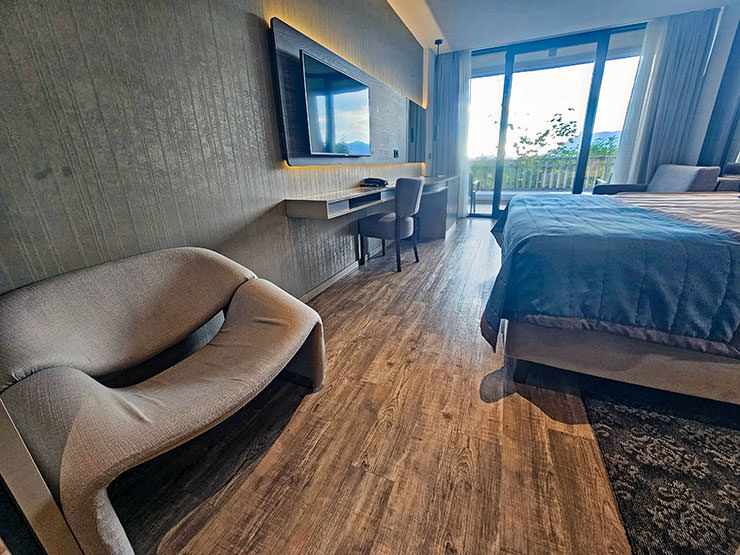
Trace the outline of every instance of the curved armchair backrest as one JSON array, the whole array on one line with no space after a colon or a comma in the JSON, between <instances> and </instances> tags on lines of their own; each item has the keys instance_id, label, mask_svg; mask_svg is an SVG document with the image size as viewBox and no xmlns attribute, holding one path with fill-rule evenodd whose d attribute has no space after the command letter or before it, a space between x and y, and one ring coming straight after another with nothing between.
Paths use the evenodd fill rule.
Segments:
<instances>
[{"instance_id":1,"label":"curved armchair backrest","mask_svg":"<svg viewBox=\"0 0 740 555\"><path fill-rule=\"evenodd\" d=\"M396 197L395 212L400 217L406 217L413 216L418 212L423 188L423 182L422 178L399 178L396 182Z\"/></svg>"},{"instance_id":2,"label":"curved armchair backrest","mask_svg":"<svg viewBox=\"0 0 740 555\"><path fill-rule=\"evenodd\" d=\"M64 366L78 369L94 377L101 378L141 363L180 341L205 323L227 305L236 289L255 274L222 255L206 249L186 247L156 251L60 275L10 292L0 297L0 392L33 373L47 368Z\"/></svg>"},{"instance_id":3,"label":"curved armchair backrest","mask_svg":"<svg viewBox=\"0 0 740 555\"><path fill-rule=\"evenodd\" d=\"M720 167L712 167L690 166L670 164L664 164L659 166L656 172L647 187L646 192L679 192L702 191L714 191L717 185L717 180L720 171Z\"/></svg>"}]
</instances>

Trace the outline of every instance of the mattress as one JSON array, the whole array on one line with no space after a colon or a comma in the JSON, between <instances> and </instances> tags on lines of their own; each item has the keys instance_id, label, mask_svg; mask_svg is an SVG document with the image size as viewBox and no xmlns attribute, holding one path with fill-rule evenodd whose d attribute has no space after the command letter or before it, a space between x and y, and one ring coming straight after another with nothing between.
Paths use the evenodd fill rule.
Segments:
<instances>
[{"instance_id":1,"label":"mattress","mask_svg":"<svg viewBox=\"0 0 740 555\"><path fill-rule=\"evenodd\" d=\"M645 193L619 194L612 197L620 202L649 210L655 210L674 217L688 220L697 223L740 235L740 199L737 192L710 192L708 193L675 193L651 194Z\"/></svg>"},{"instance_id":2,"label":"mattress","mask_svg":"<svg viewBox=\"0 0 740 555\"><path fill-rule=\"evenodd\" d=\"M733 193L631 194L608 196L531 193L514 197L493 231L502 246L502 264L481 321L481 332L494 347L501 319L553 328L604 332L649 342L727 357L740 358L740 199Z\"/></svg>"}]
</instances>

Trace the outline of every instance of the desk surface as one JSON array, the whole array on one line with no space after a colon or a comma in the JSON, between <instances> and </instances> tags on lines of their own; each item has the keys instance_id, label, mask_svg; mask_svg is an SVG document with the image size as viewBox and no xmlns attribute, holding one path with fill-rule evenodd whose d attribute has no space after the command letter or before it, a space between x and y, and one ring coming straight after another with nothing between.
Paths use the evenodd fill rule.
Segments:
<instances>
[{"instance_id":1,"label":"desk surface","mask_svg":"<svg viewBox=\"0 0 740 555\"><path fill-rule=\"evenodd\" d=\"M296 201L305 201L328 202L332 202L357 198L381 191L390 191L395 190L395 186L382 187L369 187L357 186L350 188L336 191L320 193L298 197L287 198L285 202Z\"/></svg>"},{"instance_id":2,"label":"desk surface","mask_svg":"<svg viewBox=\"0 0 740 555\"><path fill-rule=\"evenodd\" d=\"M355 212L390 201L395 197L395 184L387 187L367 187L359 186L335 191L285 199L287 216L295 218L322 219L331 219ZM424 177L424 186L423 195L435 194L445 190L448 182L457 177Z\"/></svg>"},{"instance_id":3,"label":"desk surface","mask_svg":"<svg viewBox=\"0 0 740 555\"><path fill-rule=\"evenodd\" d=\"M327 202L332 202L351 199L360 197L380 191L395 191L395 183L385 187L371 187L357 186L340 190L296 197L286 198L285 201L304 201ZM432 186L444 187L450 179L455 179L455 177L428 177L424 177L425 193Z\"/></svg>"},{"instance_id":4,"label":"desk surface","mask_svg":"<svg viewBox=\"0 0 740 555\"><path fill-rule=\"evenodd\" d=\"M389 203L396 197L395 184L387 187L350 187L342 190L285 199L285 213L290 218L299 218L315 220L329 220L350 214L355 214L359 217L365 214L365 209ZM433 225L427 223L426 228L433 229L429 236L434 238L443 237L448 226L448 188L452 188L454 201L453 220L457 210L457 176L443 177L424 177L424 188L422 192L422 205L435 206L432 210L437 217L433 218L427 213L426 220L434 219Z\"/></svg>"}]
</instances>

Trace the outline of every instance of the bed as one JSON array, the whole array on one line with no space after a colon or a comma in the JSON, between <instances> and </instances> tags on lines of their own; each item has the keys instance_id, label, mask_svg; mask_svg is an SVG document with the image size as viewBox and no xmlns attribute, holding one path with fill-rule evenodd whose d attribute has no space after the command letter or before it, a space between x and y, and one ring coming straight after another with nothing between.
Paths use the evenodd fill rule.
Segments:
<instances>
[{"instance_id":1,"label":"bed","mask_svg":"<svg viewBox=\"0 0 740 555\"><path fill-rule=\"evenodd\" d=\"M531 193L514 197L492 231L502 248L502 263L481 321L482 334L495 349L501 331L506 356L635 384L740 404L740 200L735 193L628 194L607 196Z\"/></svg>"}]
</instances>

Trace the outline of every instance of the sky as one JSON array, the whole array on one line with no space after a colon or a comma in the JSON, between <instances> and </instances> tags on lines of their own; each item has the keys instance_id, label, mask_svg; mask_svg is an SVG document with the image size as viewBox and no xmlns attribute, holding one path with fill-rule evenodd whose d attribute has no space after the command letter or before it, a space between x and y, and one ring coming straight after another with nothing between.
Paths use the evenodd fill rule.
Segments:
<instances>
[{"instance_id":1,"label":"sky","mask_svg":"<svg viewBox=\"0 0 740 555\"><path fill-rule=\"evenodd\" d=\"M347 143L357 142L370 143L369 131L368 88L359 91L335 94L334 99L335 133L337 142L343 140ZM325 140L326 126L326 112L324 102L321 101L317 103L322 142ZM324 97L318 97L323 100Z\"/></svg>"},{"instance_id":2,"label":"sky","mask_svg":"<svg viewBox=\"0 0 740 555\"><path fill-rule=\"evenodd\" d=\"M588 63L557 68L517 73L513 75L509 123L515 127L507 132L506 157L517 157L512 144L522 135L531 136L548 128L550 119L557 113L561 113L567 121L576 120L579 135L583 128L593 63ZM495 156L498 142L498 127L503 89L503 75L473 79L471 83L471 98L468 149L468 153L471 158L482 156ZM639 57L630 57L606 62L594 128L594 132L621 131L635 78ZM555 146L553 142L541 149L542 154Z\"/></svg>"},{"instance_id":3,"label":"sky","mask_svg":"<svg viewBox=\"0 0 740 555\"><path fill-rule=\"evenodd\" d=\"M369 102L368 98L369 92L367 88L361 91L340 94L335 96L335 112L342 115L336 120L336 135L338 140L344 138L345 142L350 142L359 141L369 144L370 140L369 133Z\"/></svg>"}]
</instances>

